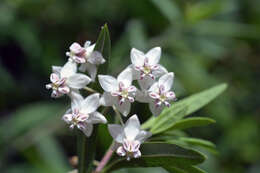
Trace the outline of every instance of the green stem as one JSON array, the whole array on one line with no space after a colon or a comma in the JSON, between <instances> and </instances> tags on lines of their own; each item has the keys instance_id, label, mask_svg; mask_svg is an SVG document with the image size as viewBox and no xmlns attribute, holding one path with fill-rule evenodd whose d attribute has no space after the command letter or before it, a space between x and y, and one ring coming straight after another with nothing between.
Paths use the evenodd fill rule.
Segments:
<instances>
[{"instance_id":1,"label":"green stem","mask_svg":"<svg viewBox=\"0 0 260 173\"><path fill-rule=\"evenodd\" d=\"M116 113L116 118L117 116L116 122L118 119L123 127L124 124L123 120L121 116L121 115L115 106L114 105L112 106L115 113Z\"/></svg>"},{"instance_id":2,"label":"green stem","mask_svg":"<svg viewBox=\"0 0 260 173\"><path fill-rule=\"evenodd\" d=\"M79 157L78 169L78 173L91 173L92 171L93 166L92 164L95 156L95 152L96 148L95 149L96 144L97 134L97 126L95 125L91 136L88 139L84 134L84 133L78 130L77 141L78 159Z\"/></svg>"}]
</instances>

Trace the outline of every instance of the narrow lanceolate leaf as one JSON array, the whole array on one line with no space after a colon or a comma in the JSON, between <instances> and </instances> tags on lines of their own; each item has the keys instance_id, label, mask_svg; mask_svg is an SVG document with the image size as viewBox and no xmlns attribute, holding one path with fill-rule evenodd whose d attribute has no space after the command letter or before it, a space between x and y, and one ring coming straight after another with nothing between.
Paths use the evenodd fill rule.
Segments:
<instances>
[{"instance_id":1,"label":"narrow lanceolate leaf","mask_svg":"<svg viewBox=\"0 0 260 173\"><path fill-rule=\"evenodd\" d=\"M205 156L198 152L194 150L190 149L186 149L173 144L163 143L146 143L141 146L141 149L142 157L128 161L125 159L120 159L114 162L106 167L103 172L110 172L114 170L122 168L145 167L167 167L170 165L180 169L185 166L189 167L193 165L196 165L201 163L205 160Z\"/></svg>"},{"instance_id":2,"label":"narrow lanceolate leaf","mask_svg":"<svg viewBox=\"0 0 260 173\"><path fill-rule=\"evenodd\" d=\"M157 117L154 117L150 119L145 123L144 123L142 127L145 128L151 128L151 131L157 133L165 131L172 127L175 122L192 113L196 111L204 106L213 100L219 95L227 88L227 84L221 84L216 86L196 94L177 102L174 104L169 108L165 108L163 112Z\"/></svg>"},{"instance_id":3,"label":"narrow lanceolate leaf","mask_svg":"<svg viewBox=\"0 0 260 173\"><path fill-rule=\"evenodd\" d=\"M197 138L185 137L180 137L178 140L186 143L193 146L199 146L209 150L211 152L215 154L217 154L218 153L216 149L216 145L213 143L207 140Z\"/></svg>"},{"instance_id":4,"label":"narrow lanceolate leaf","mask_svg":"<svg viewBox=\"0 0 260 173\"><path fill-rule=\"evenodd\" d=\"M172 126L167 130L184 129L191 128L193 127L204 126L208 125L212 123L215 123L215 120L210 118L202 117L191 117L193 118L189 118L178 120L172 124ZM159 133L161 131L164 131L164 128L160 128L160 131L151 131L153 133Z\"/></svg>"},{"instance_id":5,"label":"narrow lanceolate leaf","mask_svg":"<svg viewBox=\"0 0 260 173\"><path fill-rule=\"evenodd\" d=\"M109 65L110 61L111 47L111 43L110 36L107 24L105 24L102 28L99 35L94 49L95 51L99 51L103 56L106 61L104 64L100 65L99 72L101 74L105 74L107 72Z\"/></svg>"},{"instance_id":6,"label":"narrow lanceolate leaf","mask_svg":"<svg viewBox=\"0 0 260 173\"><path fill-rule=\"evenodd\" d=\"M54 104L43 102L39 102L37 103L29 104L21 108L14 112L10 118L6 120L2 120L0 124L0 145L4 144L8 144L12 143L16 140L23 136L26 136L28 133L32 135L37 129L43 125L47 125L44 123L49 123L50 119L52 122L54 121L61 118L59 116L63 113L64 109L64 106L60 104ZM10 128L10 124L14 127L16 128ZM27 143L29 143L28 140Z\"/></svg>"},{"instance_id":7,"label":"narrow lanceolate leaf","mask_svg":"<svg viewBox=\"0 0 260 173\"><path fill-rule=\"evenodd\" d=\"M171 166L164 167L164 169L168 171L170 173L207 173L199 168L192 166L185 166L179 165L179 167Z\"/></svg>"}]
</instances>

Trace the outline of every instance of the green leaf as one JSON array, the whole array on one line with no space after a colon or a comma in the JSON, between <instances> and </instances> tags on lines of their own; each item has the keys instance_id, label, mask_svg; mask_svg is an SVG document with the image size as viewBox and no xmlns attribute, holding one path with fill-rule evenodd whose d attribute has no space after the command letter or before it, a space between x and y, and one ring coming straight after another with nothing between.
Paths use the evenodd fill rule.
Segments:
<instances>
[{"instance_id":1,"label":"green leaf","mask_svg":"<svg viewBox=\"0 0 260 173\"><path fill-rule=\"evenodd\" d=\"M202 163L205 159L205 156L198 152L194 150L190 149L186 149L179 146L173 144L163 143L146 143L141 146L141 149L142 157L128 161L125 159L120 159L107 166L104 170L104 172L109 172L118 169L123 168L144 167L166 167L170 165L180 168L184 166L184 165L188 166L195 165Z\"/></svg>"},{"instance_id":2,"label":"green leaf","mask_svg":"<svg viewBox=\"0 0 260 173\"><path fill-rule=\"evenodd\" d=\"M111 43L110 36L107 24L106 24L102 27L95 45L94 49L95 51L99 51L103 56L106 61L104 64L100 65L99 72L101 74L103 74L107 72L109 65L110 61L111 49Z\"/></svg>"},{"instance_id":3,"label":"green leaf","mask_svg":"<svg viewBox=\"0 0 260 173\"><path fill-rule=\"evenodd\" d=\"M136 47L141 50L143 50L147 49L148 45L148 41L147 34L146 35L144 24L139 20L131 20L127 26L127 30L129 34L129 40L131 47Z\"/></svg>"},{"instance_id":4,"label":"green leaf","mask_svg":"<svg viewBox=\"0 0 260 173\"><path fill-rule=\"evenodd\" d=\"M204 106L213 100L219 95L227 88L227 84L221 84L216 86L196 94L177 102L174 104L169 108L165 108L161 114L158 117L154 117L150 118L147 122L142 125L142 128L151 128L151 132L154 134L160 133L169 129L179 120L188 115L196 111Z\"/></svg>"},{"instance_id":5,"label":"green leaf","mask_svg":"<svg viewBox=\"0 0 260 173\"><path fill-rule=\"evenodd\" d=\"M185 129L193 127L204 126L208 125L212 123L213 123L217 122L213 119L204 117L191 117L193 118L188 118L179 120L175 122L169 130L180 129Z\"/></svg>"},{"instance_id":6,"label":"green leaf","mask_svg":"<svg viewBox=\"0 0 260 173\"><path fill-rule=\"evenodd\" d=\"M181 137L177 140L182 141L190 145L203 147L203 148L207 149L211 152L215 154L217 154L216 145L213 143L207 140L197 138L185 137Z\"/></svg>"},{"instance_id":7,"label":"green leaf","mask_svg":"<svg viewBox=\"0 0 260 173\"><path fill-rule=\"evenodd\" d=\"M19 109L11 115L9 119L5 120L2 120L0 124L0 145L7 143L13 142L14 139L17 140L17 138L24 135L30 131L36 131L36 129L47 122L51 121L54 122L57 118L60 119L60 118L64 112L64 106L60 104L54 103L50 104L52 103L38 102L40 103L29 104ZM12 127L14 128L10 128L10 126Z\"/></svg>"},{"instance_id":8,"label":"green leaf","mask_svg":"<svg viewBox=\"0 0 260 173\"><path fill-rule=\"evenodd\" d=\"M77 131L77 149L79 161L78 166L78 173L91 173L92 171L92 164L95 157L96 146L97 132L98 125L94 125L93 130L93 131L90 137L86 137L82 131L78 130Z\"/></svg>"},{"instance_id":9,"label":"green leaf","mask_svg":"<svg viewBox=\"0 0 260 173\"><path fill-rule=\"evenodd\" d=\"M161 12L167 19L171 22L178 20L182 15L175 1L167 0L159 0L161 1L156 0L152 0L152 2Z\"/></svg>"},{"instance_id":10,"label":"green leaf","mask_svg":"<svg viewBox=\"0 0 260 173\"><path fill-rule=\"evenodd\" d=\"M69 164L67 158L64 153L61 146L59 144L53 136L45 136L47 137L43 138L32 146L20 151L23 157L27 161L29 165L35 169L34 173L35 172L40 173L47 173L45 172L52 173L63 173L68 171L69 169Z\"/></svg>"},{"instance_id":11,"label":"green leaf","mask_svg":"<svg viewBox=\"0 0 260 173\"><path fill-rule=\"evenodd\" d=\"M168 171L170 173L204 173L206 172L196 167L192 166L181 166L181 165L178 167L172 166L164 167L164 169Z\"/></svg>"}]
</instances>

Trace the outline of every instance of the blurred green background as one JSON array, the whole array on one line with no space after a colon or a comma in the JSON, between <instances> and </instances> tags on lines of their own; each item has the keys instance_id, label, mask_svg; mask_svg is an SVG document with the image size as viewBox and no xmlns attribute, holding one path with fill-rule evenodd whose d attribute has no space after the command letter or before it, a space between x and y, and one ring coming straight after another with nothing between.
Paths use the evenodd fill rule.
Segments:
<instances>
[{"instance_id":1,"label":"blurred green background","mask_svg":"<svg viewBox=\"0 0 260 173\"><path fill-rule=\"evenodd\" d=\"M209 116L217 120L216 124L207 127L191 129L187 131L192 137L200 137L214 142L217 146L218 154L206 153L209 159L201 166L210 173L245 173L260 173L260 167L260 90L260 17L260 0L123 0L58 0L0 0L0 7L0 142L0 173L52 173L66 172L72 169L69 163L69 158L76 154L76 140L74 136L60 119L65 111L69 106L69 101L66 97L56 100L50 98L50 91L45 89L45 84L49 82L49 75L51 71L51 65L63 65L67 59L65 53L72 42L76 41L83 44L85 40L95 41L102 25L107 22L111 33L112 47L110 74L116 74L130 63L129 55L131 47L146 51L155 46L161 46L163 51L161 63L176 74L174 89L179 99L202 90L219 83L226 82L230 85L228 90L216 100L194 115ZM100 158L111 140L106 131L106 126L101 126L102 141L98 142L99 152L96 157ZM166 172L159 169L134 169L122 170L119 172ZM136 104L131 112L142 114L142 120L147 119L150 113L146 110L138 111Z\"/></svg>"}]
</instances>

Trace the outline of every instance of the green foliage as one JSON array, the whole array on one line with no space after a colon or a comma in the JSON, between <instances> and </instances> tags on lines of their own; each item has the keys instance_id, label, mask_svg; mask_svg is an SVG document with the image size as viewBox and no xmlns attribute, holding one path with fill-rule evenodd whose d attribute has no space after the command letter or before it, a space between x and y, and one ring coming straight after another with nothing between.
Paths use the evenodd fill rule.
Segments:
<instances>
[{"instance_id":1,"label":"green foliage","mask_svg":"<svg viewBox=\"0 0 260 173\"><path fill-rule=\"evenodd\" d=\"M151 128L150 131L154 134L160 133L174 127L173 127L176 123L177 121L190 114L196 111L207 104L214 99L220 94L227 88L227 84L223 84L216 86L201 92L197 94L195 94L174 104L169 108L164 109L164 110L157 118L153 117L143 124L142 128ZM195 123L199 123L202 121L198 121Z\"/></svg>"},{"instance_id":2,"label":"green foliage","mask_svg":"<svg viewBox=\"0 0 260 173\"><path fill-rule=\"evenodd\" d=\"M61 100L50 101L49 94L43 86L48 80L51 65L62 65L66 59L64 53L72 42L76 41L82 43L86 40L90 40L94 43L98 36L99 27L107 22L112 32L111 38L113 45L109 67L109 73L114 74L123 69L129 62L129 51L132 46L146 51L153 46L162 46L163 52L160 63L176 74L174 89L178 99L208 87L227 80L230 88L224 95L206 107L197 112L195 116L210 115L218 122L213 126L198 128L179 130L173 129L158 133L150 140L167 140L186 147L213 146L209 141L203 143L200 138L195 140L187 136L199 137L216 142L219 153L219 157L206 153L209 157L200 167L211 173L230 173L259 172L260 141L259 114L259 44L260 36L259 29L260 21L259 0L246 1L242 0L200 0L196 1L190 0L183 1L179 0L135 0L125 1L117 0L63 1L25 0L21 1L3 0L0 6L0 78L1 82L0 93L0 107L1 111L0 128L0 172L9 173L22 173L49 172L49 168L53 169L54 165L46 165L47 159L58 165L51 156L42 158L43 151L39 150L39 145L45 145L49 148L58 148L46 144L50 136L61 151L64 161L76 152L73 150L75 141L71 136L71 131L58 130L64 124L60 119L65 110ZM132 112L142 116L144 120L151 116L150 112L145 109L136 108ZM124 173L133 172L151 172L151 169L123 169ZM101 144L97 146L99 151L104 151L109 143L101 137ZM25 112L15 116L20 110L29 109L34 107L39 111L32 111L32 117ZM44 114L52 109L53 113L46 113L46 117L56 114L55 119L44 120ZM179 171L181 168L168 168L169 172ZM60 106L60 110L54 111L54 106ZM98 161L101 157L101 152L95 157ZM158 173L166 172L153 168ZM48 99L48 103L38 101ZM42 103L44 108L40 109Z\"/></svg>"},{"instance_id":3,"label":"green foliage","mask_svg":"<svg viewBox=\"0 0 260 173\"><path fill-rule=\"evenodd\" d=\"M104 74L108 69L108 67L110 63L111 45L110 35L109 32L107 24L103 25L105 26L102 26L101 30L97 39L96 44L94 48L94 50L98 51L102 54L106 61L107 62L102 65L101 65L99 69L100 69L99 73Z\"/></svg>"},{"instance_id":4,"label":"green foliage","mask_svg":"<svg viewBox=\"0 0 260 173\"><path fill-rule=\"evenodd\" d=\"M58 127L60 123L59 124L60 116L64 111L64 106L56 103L52 104L44 102L40 102L25 106L18 110L8 119L1 122L0 129L1 136L0 145L11 144L20 147L29 145L30 143L23 141L23 139L30 138L32 139L30 141L36 140L46 134L50 133L50 130L56 130L54 129L43 130L46 126L50 126L54 124ZM38 131L38 136L31 135ZM14 128L10 128L10 124L12 127ZM19 145L16 144L19 142Z\"/></svg>"},{"instance_id":5,"label":"green foliage","mask_svg":"<svg viewBox=\"0 0 260 173\"><path fill-rule=\"evenodd\" d=\"M161 143L146 143L141 146L142 156L141 158L135 159L130 160L132 161L128 161L125 159L120 159L112 163L108 167L104 169L104 172L109 172L118 169L122 168L135 167L164 167L168 168L169 166L170 165L179 169L182 169L187 170L192 169L192 165L196 165L203 162L205 160L205 156L198 152L190 149L186 149L173 144Z\"/></svg>"},{"instance_id":6,"label":"green foliage","mask_svg":"<svg viewBox=\"0 0 260 173\"><path fill-rule=\"evenodd\" d=\"M200 117L191 117L193 118L189 118L178 120L176 121L169 130L181 129L181 130L185 129L199 126L203 126L208 125L212 123L216 123L214 122L216 121L210 118Z\"/></svg>"},{"instance_id":7,"label":"green foliage","mask_svg":"<svg viewBox=\"0 0 260 173\"><path fill-rule=\"evenodd\" d=\"M169 167L163 167L170 173L205 173L204 171L196 167L192 166L185 166L187 167L183 166L177 167L171 166L167 166Z\"/></svg>"},{"instance_id":8,"label":"green foliage","mask_svg":"<svg viewBox=\"0 0 260 173\"><path fill-rule=\"evenodd\" d=\"M44 173L46 171L52 173L61 173L68 170L68 164L65 160L65 156L63 151L60 146L52 135L54 131L57 131L61 126L60 117L64 112L64 106L56 103L52 104L44 102L37 103L31 104L17 110L12 116L6 120L1 122L0 130L1 136L0 144L1 148L0 153L1 153L1 157L5 157L10 152L10 148L14 148L22 153L23 157L28 161L32 163L33 169L29 168L25 168L29 173L38 172ZM10 172L16 172L14 167L7 171ZM1 158L3 165L5 160Z\"/></svg>"}]
</instances>

